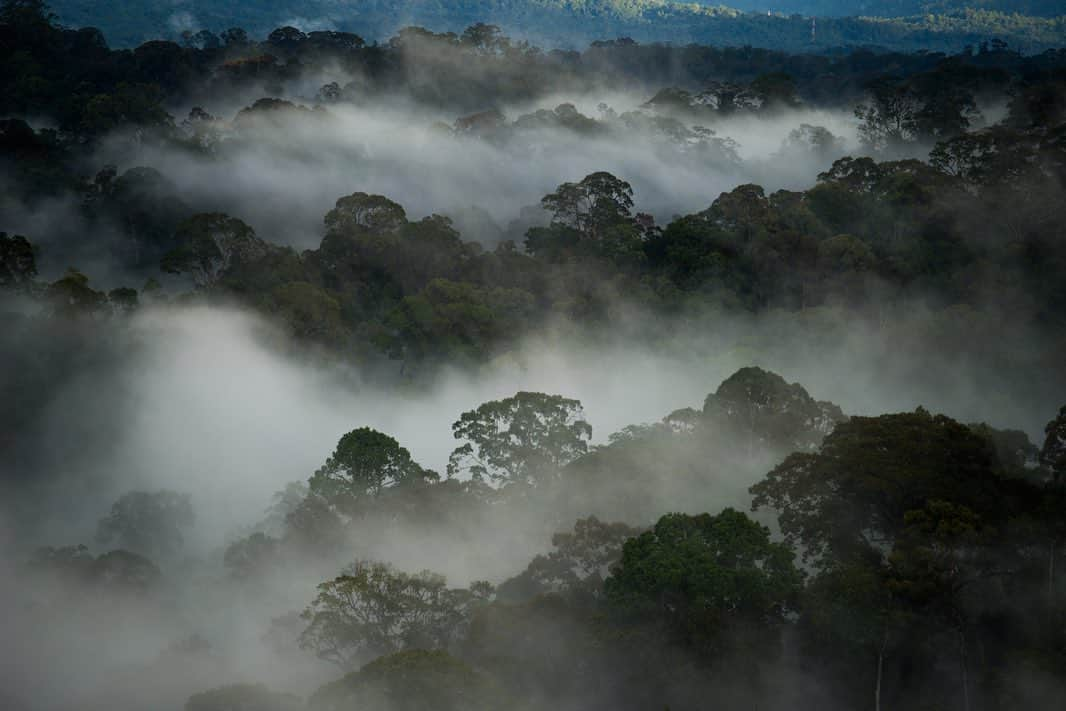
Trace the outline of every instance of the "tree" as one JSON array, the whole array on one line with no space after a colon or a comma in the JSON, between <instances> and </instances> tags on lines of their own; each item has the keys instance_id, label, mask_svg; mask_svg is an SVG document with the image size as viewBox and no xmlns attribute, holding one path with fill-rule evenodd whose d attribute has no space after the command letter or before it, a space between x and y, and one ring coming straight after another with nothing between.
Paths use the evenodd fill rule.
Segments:
<instances>
[{"instance_id":1,"label":"tree","mask_svg":"<svg viewBox=\"0 0 1066 711\"><path fill-rule=\"evenodd\" d=\"M433 279L420 292L406 297L386 315L384 325L389 329L378 338L378 342L392 357L414 363L436 357L442 360L476 363L484 361L520 333L522 325L528 323L535 313L535 303L532 294L520 289L500 288L481 288L469 282L456 282L444 279Z\"/></svg>"},{"instance_id":2,"label":"tree","mask_svg":"<svg viewBox=\"0 0 1066 711\"><path fill-rule=\"evenodd\" d=\"M125 550L113 550L95 558L84 545L59 547L45 547L35 551L27 566L33 572L50 574L59 578L58 584L62 587L72 587L76 595L85 592L81 585L98 586L105 588L110 592L124 592L138 594L149 592L158 585L163 576L157 566L147 558Z\"/></svg>"},{"instance_id":3,"label":"tree","mask_svg":"<svg viewBox=\"0 0 1066 711\"><path fill-rule=\"evenodd\" d=\"M7 289L15 290L24 288L29 285L37 274L35 255L33 246L24 236L18 235L8 236L7 232L0 232L0 290Z\"/></svg>"},{"instance_id":4,"label":"tree","mask_svg":"<svg viewBox=\"0 0 1066 711\"><path fill-rule=\"evenodd\" d=\"M119 287L109 291L107 295L107 299L112 308L115 312L129 314L136 310L139 304L139 297L138 293L135 289L127 287Z\"/></svg>"},{"instance_id":5,"label":"tree","mask_svg":"<svg viewBox=\"0 0 1066 711\"><path fill-rule=\"evenodd\" d=\"M408 450L400 446L395 439L374 429L364 427L349 432L341 437L333 453L326 462L309 480L309 489L312 494L321 497L342 512L351 513L368 498L378 497L387 489L418 481L435 480L440 477L434 472L424 469L413 461Z\"/></svg>"},{"instance_id":6,"label":"tree","mask_svg":"<svg viewBox=\"0 0 1066 711\"><path fill-rule=\"evenodd\" d=\"M809 155L822 160L833 158L843 150L845 143L825 127L818 125L804 124L791 131L783 143L782 150L787 155Z\"/></svg>"},{"instance_id":7,"label":"tree","mask_svg":"<svg viewBox=\"0 0 1066 711\"><path fill-rule=\"evenodd\" d=\"M626 542L621 560L604 583L607 598L616 609L638 620L663 623L689 645L705 654L718 652L731 629L772 630L780 626L795 607L804 575L793 565L794 553L787 545L770 541L769 529L751 520L743 513L727 508L716 516L673 514L664 515L652 529Z\"/></svg>"},{"instance_id":8,"label":"tree","mask_svg":"<svg viewBox=\"0 0 1066 711\"><path fill-rule=\"evenodd\" d=\"M267 42L284 51L290 51L294 50L307 39L307 34L297 28L290 26L284 26L274 30L267 36Z\"/></svg>"},{"instance_id":9,"label":"tree","mask_svg":"<svg viewBox=\"0 0 1066 711\"><path fill-rule=\"evenodd\" d=\"M893 595L888 583L887 571L881 566L860 561L829 568L817 575L804 592L800 624L808 639L808 653L812 652L826 662L842 662L850 667L854 664L860 677L865 677L864 671L873 668L872 693L875 711L880 711L884 688L885 663L897 642L895 633L906 619L906 612ZM868 692L868 686L863 689L865 699Z\"/></svg>"},{"instance_id":10,"label":"tree","mask_svg":"<svg viewBox=\"0 0 1066 711\"><path fill-rule=\"evenodd\" d=\"M805 558L825 567L865 559L884 560L905 528L907 511L921 510L929 500L939 500L966 507L978 515L988 514L990 525L1005 515L1002 498L1010 482L998 476L998 460L992 442L952 419L920 409L915 412L868 417L856 417L840 424L827 436L817 452L793 453L751 489L754 509L770 507L776 510L785 540L802 548Z\"/></svg>"},{"instance_id":11,"label":"tree","mask_svg":"<svg viewBox=\"0 0 1066 711\"><path fill-rule=\"evenodd\" d=\"M758 75L750 84L750 89L763 99L763 107L777 109L782 108L786 109L798 107L801 103L797 94L795 82L789 74L782 72L775 72Z\"/></svg>"},{"instance_id":12,"label":"tree","mask_svg":"<svg viewBox=\"0 0 1066 711\"><path fill-rule=\"evenodd\" d=\"M706 398L703 411L704 420L710 424L731 429L745 438L749 457L753 455L757 445L788 451L815 449L832 429L846 419L839 407L832 403L814 400L799 383L789 384L777 374L755 367L747 367L739 370L723 382L715 392Z\"/></svg>"},{"instance_id":13,"label":"tree","mask_svg":"<svg viewBox=\"0 0 1066 711\"><path fill-rule=\"evenodd\" d=\"M176 230L175 239L179 246L164 256L160 265L163 271L176 274L190 273L197 288L205 288L213 285L242 264L248 264L264 257L269 251L268 245L257 237L251 227L240 220L221 213L209 213L196 215L182 222Z\"/></svg>"},{"instance_id":14,"label":"tree","mask_svg":"<svg viewBox=\"0 0 1066 711\"><path fill-rule=\"evenodd\" d=\"M224 565L233 577L240 579L250 578L260 573L274 561L280 549L279 541L261 532L256 532L229 545L225 550L223 560Z\"/></svg>"},{"instance_id":15,"label":"tree","mask_svg":"<svg viewBox=\"0 0 1066 711\"><path fill-rule=\"evenodd\" d=\"M328 232L342 234L357 234L364 231L373 234L385 234L394 232L406 223L406 214L403 207L383 196L358 192L337 200L334 208L323 219Z\"/></svg>"},{"instance_id":16,"label":"tree","mask_svg":"<svg viewBox=\"0 0 1066 711\"><path fill-rule=\"evenodd\" d=\"M119 498L113 505L109 514L99 521L96 539L102 544L116 543L123 548L157 559L166 559L175 556L184 544L183 530L191 526L194 518L190 495L166 490L156 492L132 491Z\"/></svg>"},{"instance_id":17,"label":"tree","mask_svg":"<svg viewBox=\"0 0 1066 711\"><path fill-rule=\"evenodd\" d=\"M241 28L230 28L220 33L220 39L227 48L232 47L241 47L247 45L250 41L246 31Z\"/></svg>"},{"instance_id":18,"label":"tree","mask_svg":"<svg viewBox=\"0 0 1066 711\"><path fill-rule=\"evenodd\" d=\"M929 160L931 165L945 174L959 178L973 184L982 184L992 177L989 169L997 150L995 133L986 131L964 133L939 141L930 153Z\"/></svg>"},{"instance_id":19,"label":"tree","mask_svg":"<svg viewBox=\"0 0 1066 711\"><path fill-rule=\"evenodd\" d=\"M509 45L508 39L502 32L501 28L495 25L479 22L466 28L460 38L462 44L469 47L480 54L492 55L505 51Z\"/></svg>"},{"instance_id":20,"label":"tree","mask_svg":"<svg viewBox=\"0 0 1066 711\"><path fill-rule=\"evenodd\" d=\"M631 185L606 171L589 174L578 183L562 183L555 192L547 195L541 201L542 207L552 214L552 224L575 229L585 238L598 239L605 229L613 225L630 220L633 203L633 193Z\"/></svg>"},{"instance_id":21,"label":"tree","mask_svg":"<svg viewBox=\"0 0 1066 711\"><path fill-rule=\"evenodd\" d=\"M324 497L314 494L308 494L301 499L297 505L286 512L284 518L285 525L283 539L286 544L291 544L308 551L320 553L331 553L339 551L345 544L345 523L332 505Z\"/></svg>"},{"instance_id":22,"label":"tree","mask_svg":"<svg viewBox=\"0 0 1066 711\"><path fill-rule=\"evenodd\" d=\"M572 532L559 532L552 536L553 550L546 555L538 555L521 574L501 584L497 591L499 599L522 600L546 593L587 594L597 598L602 590L603 580L621 557L623 544L629 539L639 534L641 530L622 523L606 523L593 516L576 521Z\"/></svg>"},{"instance_id":23,"label":"tree","mask_svg":"<svg viewBox=\"0 0 1066 711\"><path fill-rule=\"evenodd\" d=\"M91 316L99 312L106 302L106 295L102 292L96 291L89 286L89 277L76 269L70 268L63 277L50 284L45 291L46 298L53 305L55 314L68 317L83 316Z\"/></svg>"},{"instance_id":24,"label":"tree","mask_svg":"<svg viewBox=\"0 0 1066 711\"><path fill-rule=\"evenodd\" d=\"M533 485L542 484L558 477L562 467L587 452L593 428L583 419L583 409L579 401L556 395L530 392L520 392L511 398L484 403L475 410L466 412L452 426L454 438L466 442L451 453L448 466L449 477L467 473L477 481L489 481L498 485Z\"/></svg>"},{"instance_id":25,"label":"tree","mask_svg":"<svg viewBox=\"0 0 1066 711\"><path fill-rule=\"evenodd\" d=\"M867 102L855 109L855 115L860 120L859 133L861 141L871 150L879 151L894 150L914 141L919 135L919 116L924 104L908 83L885 79L880 79L869 85Z\"/></svg>"},{"instance_id":26,"label":"tree","mask_svg":"<svg viewBox=\"0 0 1066 711\"><path fill-rule=\"evenodd\" d=\"M923 139L942 140L964 134L971 125L971 119L980 117L973 94L962 87L936 86L930 88L924 97L924 104L916 114L914 125L918 136Z\"/></svg>"},{"instance_id":27,"label":"tree","mask_svg":"<svg viewBox=\"0 0 1066 711\"><path fill-rule=\"evenodd\" d=\"M1040 462L1049 469L1056 484L1066 483L1066 406L1062 406L1056 418L1049 422L1045 429L1046 438L1040 453Z\"/></svg>"},{"instance_id":28,"label":"tree","mask_svg":"<svg viewBox=\"0 0 1066 711\"><path fill-rule=\"evenodd\" d=\"M994 428L985 423L972 423L968 426L976 433L988 439L994 447L1002 475L1030 480L1034 483L1043 483L1044 473L1039 465L1040 449L1031 442L1027 434L1020 430Z\"/></svg>"},{"instance_id":29,"label":"tree","mask_svg":"<svg viewBox=\"0 0 1066 711\"><path fill-rule=\"evenodd\" d=\"M473 606L485 600L492 587L478 583L470 590L449 590L443 576L426 571L414 575L397 571L388 564L372 562L356 562L339 577L318 586L318 595L301 615L308 624L300 638L300 647L313 651L321 658L347 668L356 661L413 648L446 649L457 640Z\"/></svg>"},{"instance_id":30,"label":"tree","mask_svg":"<svg viewBox=\"0 0 1066 711\"><path fill-rule=\"evenodd\" d=\"M762 187L754 184L744 184L727 193L722 193L703 215L720 228L737 233L742 244L750 243L755 237L766 230L772 214L771 205Z\"/></svg>"},{"instance_id":31,"label":"tree","mask_svg":"<svg viewBox=\"0 0 1066 711\"><path fill-rule=\"evenodd\" d=\"M966 506L932 498L922 508L907 511L904 516L904 525L889 557L888 589L918 614L926 625L943 625L955 635L961 672L960 681L963 709L970 710L970 667L967 631L970 621L964 598L974 584L983 579L1007 571L997 571L985 539L994 538L994 545L1000 544L1000 533L987 528L979 516Z\"/></svg>"},{"instance_id":32,"label":"tree","mask_svg":"<svg viewBox=\"0 0 1066 711\"><path fill-rule=\"evenodd\" d=\"M90 570L90 574L92 582L116 589L135 592L146 592L157 586L162 577L159 568L148 558L126 550L114 550L97 557Z\"/></svg>"},{"instance_id":33,"label":"tree","mask_svg":"<svg viewBox=\"0 0 1066 711\"><path fill-rule=\"evenodd\" d=\"M30 27L51 25L57 18L44 0L4 0L0 5L0 23L8 24L23 29Z\"/></svg>"},{"instance_id":34,"label":"tree","mask_svg":"<svg viewBox=\"0 0 1066 711\"><path fill-rule=\"evenodd\" d=\"M438 711L492 711L512 706L493 681L442 650L409 650L379 658L337 681L324 685L311 696L307 705L317 711L345 711L364 708L385 711L422 711L429 708Z\"/></svg>"}]
</instances>

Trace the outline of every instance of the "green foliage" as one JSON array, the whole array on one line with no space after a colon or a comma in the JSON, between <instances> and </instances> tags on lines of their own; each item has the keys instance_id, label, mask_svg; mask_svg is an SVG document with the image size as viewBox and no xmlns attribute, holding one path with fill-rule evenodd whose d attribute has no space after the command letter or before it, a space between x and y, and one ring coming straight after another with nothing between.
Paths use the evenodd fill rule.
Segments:
<instances>
[{"instance_id":1,"label":"green foliage","mask_svg":"<svg viewBox=\"0 0 1066 711\"><path fill-rule=\"evenodd\" d=\"M325 216L324 220L327 232L355 234L366 232L373 234L381 234L393 232L406 223L406 214L400 205L380 195L370 195L359 192L337 200L335 208Z\"/></svg>"},{"instance_id":2,"label":"green foliage","mask_svg":"<svg viewBox=\"0 0 1066 711\"><path fill-rule=\"evenodd\" d=\"M326 462L309 480L310 495L320 497L340 511L350 514L356 511L368 499L380 496L387 489L439 478L435 472L424 469L411 459L410 452L393 438L366 426L349 432L341 437L333 453Z\"/></svg>"},{"instance_id":3,"label":"green foliage","mask_svg":"<svg viewBox=\"0 0 1066 711\"><path fill-rule=\"evenodd\" d=\"M361 660L409 649L446 649L454 644L472 609L483 602L490 588L475 585L472 590L449 589L443 576L426 571L413 575L397 571L387 564L370 562L357 562L342 575L318 586L319 594L301 616L309 624L300 637L300 647L314 651L321 658L346 668Z\"/></svg>"},{"instance_id":4,"label":"green foliage","mask_svg":"<svg viewBox=\"0 0 1066 711\"><path fill-rule=\"evenodd\" d=\"M553 549L549 554L536 556L522 573L502 583L497 590L498 598L505 601L523 601L546 593L566 593L574 596L587 595L599 597L605 576L620 559L624 542L642 532L623 523L605 523L592 516L576 521L572 532L559 532L552 536Z\"/></svg>"},{"instance_id":5,"label":"green foliage","mask_svg":"<svg viewBox=\"0 0 1066 711\"><path fill-rule=\"evenodd\" d=\"M162 271L170 273L189 273L198 288L205 288L217 282L231 271L265 257L270 247L257 238L252 228L239 220L220 213L195 215L179 224L174 237L179 246L164 256L160 264Z\"/></svg>"},{"instance_id":6,"label":"green foliage","mask_svg":"<svg viewBox=\"0 0 1066 711\"><path fill-rule=\"evenodd\" d=\"M519 336L519 325L527 322L534 315L534 298L521 289L493 288L480 288L473 284L433 278L419 293L404 298L384 319L384 330L376 340L392 357L415 363L441 359L474 363L486 360L498 344L512 341Z\"/></svg>"},{"instance_id":7,"label":"green foliage","mask_svg":"<svg viewBox=\"0 0 1066 711\"><path fill-rule=\"evenodd\" d=\"M624 546L621 560L605 583L606 594L615 608L636 619L663 622L689 645L706 654L722 644L730 627L749 625L772 628L783 624L789 611L794 609L804 576L793 564L794 554L786 545L770 542L769 529L749 519L745 514L727 508L717 516L670 514L660 519L652 529L628 541Z\"/></svg>"},{"instance_id":8,"label":"green foliage","mask_svg":"<svg viewBox=\"0 0 1066 711\"><path fill-rule=\"evenodd\" d=\"M803 546L804 557L826 566L837 560L847 562L882 557L906 530L908 512L920 510L930 501L944 501L987 517L990 524L1005 515L1001 499L1008 486L998 475L998 459L991 442L950 418L920 410L913 413L853 418L839 425L826 437L817 453L794 453L752 488L754 508L771 507L778 511L781 530L788 542Z\"/></svg>"},{"instance_id":9,"label":"green foliage","mask_svg":"<svg viewBox=\"0 0 1066 711\"><path fill-rule=\"evenodd\" d=\"M93 289L89 285L89 277L71 267L63 277L49 285L45 291L46 298L53 308L56 314L66 317L92 316L98 313L106 302L106 295Z\"/></svg>"},{"instance_id":10,"label":"green foliage","mask_svg":"<svg viewBox=\"0 0 1066 711\"><path fill-rule=\"evenodd\" d=\"M339 551L345 544L345 534L344 523L341 516L327 500L317 495L306 495L293 507L284 514L284 539L287 544L306 551L313 551L323 554Z\"/></svg>"},{"instance_id":11,"label":"green foliage","mask_svg":"<svg viewBox=\"0 0 1066 711\"><path fill-rule=\"evenodd\" d=\"M722 383L714 394L708 396L704 403L703 415L711 426L725 427L746 440L749 452L766 447L787 451L815 449L832 429L846 419L839 407L831 403L815 401L799 383L789 384L778 375L755 367L747 367L739 370Z\"/></svg>"},{"instance_id":12,"label":"green foliage","mask_svg":"<svg viewBox=\"0 0 1066 711\"><path fill-rule=\"evenodd\" d=\"M455 439L466 442L452 452L448 466L448 476L467 474L477 481L486 481L501 486L511 485L530 486L547 483L558 477L561 468L587 451L593 428L584 420L581 402L560 396L529 392L520 392L511 398L484 403L475 410L464 412L452 428Z\"/></svg>"},{"instance_id":13,"label":"green foliage","mask_svg":"<svg viewBox=\"0 0 1066 711\"><path fill-rule=\"evenodd\" d=\"M553 223L577 230L584 238L597 239L603 230L617 223L628 220L633 203L631 185L606 172L599 172L588 175L578 183L562 183L555 192L544 197L541 202L543 208L552 214Z\"/></svg>"},{"instance_id":14,"label":"green foliage","mask_svg":"<svg viewBox=\"0 0 1066 711\"><path fill-rule=\"evenodd\" d=\"M384 711L418 711L429 708L445 711L490 711L511 705L501 688L489 678L441 650L410 650L379 658L339 680L325 685L315 692L309 700L310 708L323 711L345 711L372 707Z\"/></svg>"}]
</instances>

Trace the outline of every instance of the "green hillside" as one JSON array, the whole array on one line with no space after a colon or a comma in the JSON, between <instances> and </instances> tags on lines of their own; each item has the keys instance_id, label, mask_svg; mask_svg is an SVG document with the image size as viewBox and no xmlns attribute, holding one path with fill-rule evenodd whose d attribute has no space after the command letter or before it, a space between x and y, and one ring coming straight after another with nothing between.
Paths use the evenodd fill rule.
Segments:
<instances>
[{"instance_id":1,"label":"green hillside","mask_svg":"<svg viewBox=\"0 0 1066 711\"><path fill-rule=\"evenodd\" d=\"M180 36L183 31L209 30L216 32L239 25L254 35L263 35L279 25L291 24L306 29L336 29L355 32L371 40L385 40L405 25L420 25L438 31L458 31L475 22L497 23L511 36L528 38L544 46L582 46L593 40L628 36L639 41L769 47L794 51L821 51L842 46L870 45L895 50L956 50L996 38L1024 51L1033 52L1066 44L1066 17L1046 18L1003 13L993 10L957 9L958 3L935 3L951 11L944 14L917 14L888 20L850 17L820 18L813 34L811 18L782 12L751 12L715 6L659 0L327 0L261 0L239 3L218 0L190 0L179 4L161 0L117 0L105 4L94 0L54 0L52 7L67 26L97 26L115 46L131 46L152 38ZM850 6L871 16L889 14L890 5L906 10L916 3L877 2ZM828 2L793 3L793 9L826 7L820 14L831 14L842 5ZM1000 2L993 6L1010 9L1022 3ZM1033 3L1036 9L1047 9L1047 4Z\"/></svg>"}]
</instances>

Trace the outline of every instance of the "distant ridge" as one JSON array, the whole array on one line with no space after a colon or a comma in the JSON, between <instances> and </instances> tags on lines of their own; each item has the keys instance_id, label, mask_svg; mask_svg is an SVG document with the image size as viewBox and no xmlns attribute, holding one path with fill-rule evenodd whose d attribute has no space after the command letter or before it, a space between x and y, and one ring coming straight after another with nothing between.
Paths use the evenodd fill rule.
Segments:
<instances>
[{"instance_id":1,"label":"distant ridge","mask_svg":"<svg viewBox=\"0 0 1066 711\"><path fill-rule=\"evenodd\" d=\"M638 41L767 47L789 51L821 51L848 46L864 46L894 50L956 51L985 41L1000 40L1021 51L1031 53L1066 45L1066 16L1051 18L1005 13L997 10L1029 7L1035 12L1047 12L1055 3L1045 0L989 0L981 2L890 0L844 3L840 0L736 0L748 10L666 0L252 0L187 0L177 3L172 0L54 0L50 3L62 22L71 27L92 26L100 28L113 46L133 46L150 39L178 39L183 32L205 29L214 32L241 26L254 36L262 36L278 26L291 25L304 29L333 29L355 32L370 41L385 41L403 26L419 25L435 31L458 31L477 22L497 23L510 36L528 39L544 47L582 47L595 40L630 37ZM814 27L809 16L788 14L803 8L827 15L839 14L846 5L871 17L820 17ZM944 10L945 14L898 15L893 11ZM772 5L777 11L771 14L758 6Z\"/></svg>"}]
</instances>

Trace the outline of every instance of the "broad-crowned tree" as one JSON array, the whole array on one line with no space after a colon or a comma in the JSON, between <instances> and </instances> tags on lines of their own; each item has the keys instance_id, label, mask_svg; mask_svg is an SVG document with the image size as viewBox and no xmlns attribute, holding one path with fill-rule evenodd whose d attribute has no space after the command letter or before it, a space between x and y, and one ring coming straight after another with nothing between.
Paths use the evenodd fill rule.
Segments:
<instances>
[{"instance_id":1,"label":"broad-crowned tree","mask_svg":"<svg viewBox=\"0 0 1066 711\"><path fill-rule=\"evenodd\" d=\"M754 454L756 446L785 451L814 449L840 423L847 420L840 408L832 403L814 400L798 382L790 384L777 374L755 367L746 367L739 370L720 384L716 392L706 398L703 411L704 421L713 426L728 428L746 440L745 444L749 455Z\"/></svg>"},{"instance_id":2,"label":"broad-crowned tree","mask_svg":"<svg viewBox=\"0 0 1066 711\"><path fill-rule=\"evenodd\" d=\"M449 589L443 576L427 571L411 574L398 571L388 564L373 562L357 562L336 579L318 585L318 595L301 615L308 624L300 638L300 647L313 651L321 658L347 668L359 661L412 648L447 649L458 640L473 608L489 599L492 592L488 584L476 584L469 589Z\"/></svg>"},{"instance_id":3,"label":"broad-crowned tree","mask_svg":"<svg viewBox=\"0 0 1066 711\"><path fill-rule=\"evenodd\" d=\"M452 452L448 466L449 477L468 473L473 479L502 486L514 484L537 485L557 478L562 467L588 451L592 428L585 420L580 401L543 393L521 392L510 398L484 403L475 410L465 412L452 427L454 437L464 443Z\"/></svg>"},{"instance_id":4,"label":"broad-crowned tree","mask_svg":"<svg viewBox=\"0 0 1066 711\"><path fill-rule=\"evenodd\" d=\"M940 500L967 507L978 515L1005 517L1002 496L1011 484L1000 476L996 452L991 442L966 426L946 417L920 409L915 412L855 418L837 425L816 452L793 453L752 488L754 508L775 508L785 540L802 548L805 558L829 566L871 555L883 558L892 548L906 525L906 513L922 509L929 500Z\"/></svg>"},{"instance_id":5,"label":"broad-crowned tree","mask_svg":"<svg viewBox=\"0 0 1066 711\"><path fill-rule=\"evenodd\" d=\"M406 224L406 214L403 207L383 196L357 192L337 200L335 206L323 219L328 233L355 234L365 231L374 234L392 233Z\"/></svg>"},{"instance_id":6,"label":"broad-crowned tree","mask_svg":"<svg viewBox=\"0 0 1066 711\"><path fill-rule=\"evenodd\" d=\"M379 496L387 489L418 481L439 479L436 473L423 468L412 459L409 451L390 436L368 427L361 427L342 436L333 453L326 462L309 480L309 493L320 497L342 512L351 514L367 499Z\"/></svg>"},{"instance_id":7,"label":"broad-crowned tree","mask_svg":"<svg viewBox=\"0 0 1066 711\"><path fill-rule=\"evenodd\" d=\"M156 560L170 558L178 554L184 544L183 530L187 529L193 524L194 516L190 495L167 490L154 492L132 491L119 498L113 505L108 515L98 522L97 539L100 544L116 544L125 549L147 555Z\"/></svg>"},{"instance_id":8,"label":"broad-crowned tree","mask_svg":"<svg viewBox=\"0 0 1066 711\"><path fill-rule=\"evenodd\" d=\"M179 246L164 256L160 265L164 272L179 274L184 273L190 274L198 288L209 287L240 265L250 263L267 255L270 247L257 237L251 227L240 220L221 213L197 214L178 225L175 238Z\"/></svg>"},{"instance_id":9,"label":"broad-crowned tree","mask_svg":"<svg viewBox=\"0 0 1066 711\"><path fill-rule=\"evenodd\" d=\"M626 542L621 560L604 583L607 599L626 618L653 625L663 625L687 645L704 656L712 657L729 645L735 634L754 634L756 639L776 630L795 609L804 576L794 565L794 552L785 544L771 542L769 529L732 508L715 515L668 514L660 519L652 529Z\"/></svg>"},{"instance_id":10,"label":"broad-crowned tree","mask_svg":"<svg viewBox=\"0 0 1066 711\"><path fill-rule=\"evenodd\" d=\"M630 184L607 172L602 171L590 174L577 183L562 183L555 192L546 195L541 202L543 208L552 214L553 224L575 229L584 237L597 239L607 227L630 219L633 205L633 192Z\"/></svg>"}]
</instances>

